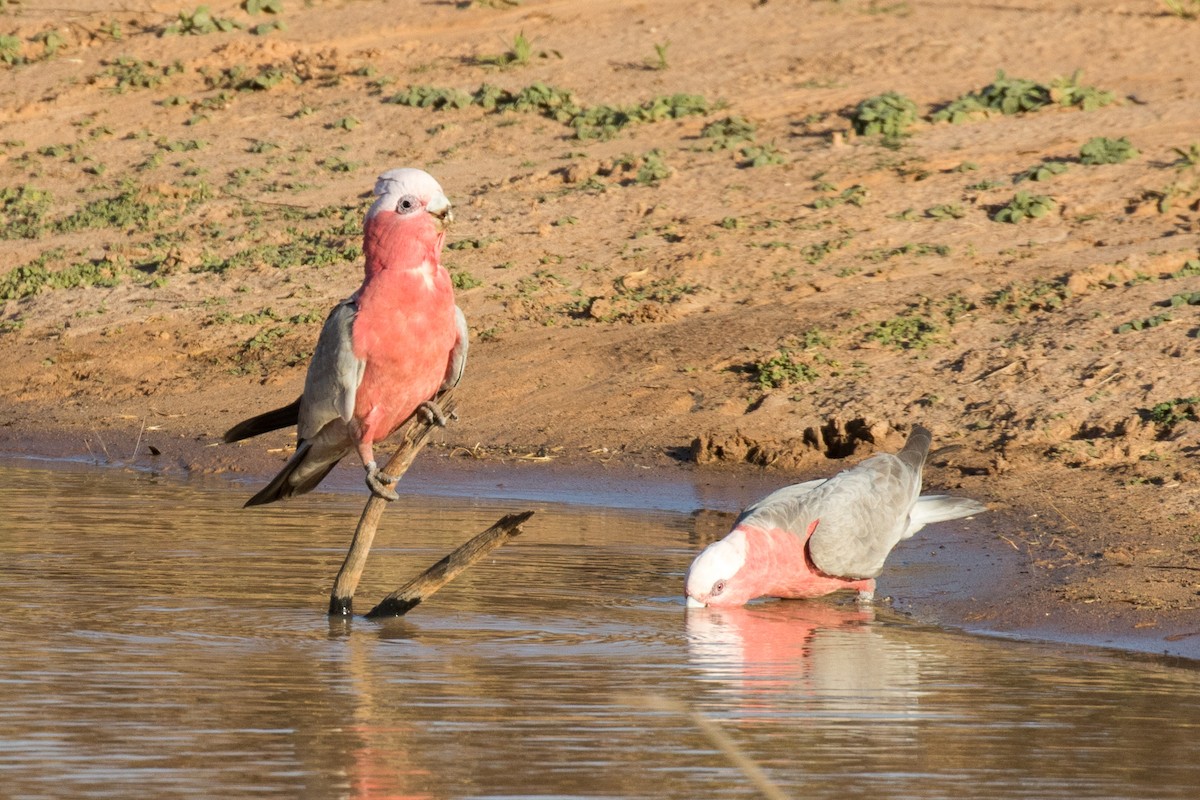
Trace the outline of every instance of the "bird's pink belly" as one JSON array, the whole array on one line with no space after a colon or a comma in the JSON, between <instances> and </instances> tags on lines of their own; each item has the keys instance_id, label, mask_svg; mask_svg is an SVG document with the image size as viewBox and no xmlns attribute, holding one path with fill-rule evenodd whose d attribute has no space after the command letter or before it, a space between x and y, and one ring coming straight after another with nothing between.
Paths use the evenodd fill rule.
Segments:
<instances>
[{"instance_id":1,"label":"bird's pink belly","mask_svg":"<svg viewBox=\"0 0 1200 800\"><path fill-rule=\"evenodd\" d=\"M357 392L354 416L359 423L363 440L373 444L387 437L416 410L421 403L433 397L444 380L450 355L457 337L452 304L440 319L428 314L400 317L383 331L374 331L374 342L370 348L365 371Z\"/></svg>"}]
</instances>

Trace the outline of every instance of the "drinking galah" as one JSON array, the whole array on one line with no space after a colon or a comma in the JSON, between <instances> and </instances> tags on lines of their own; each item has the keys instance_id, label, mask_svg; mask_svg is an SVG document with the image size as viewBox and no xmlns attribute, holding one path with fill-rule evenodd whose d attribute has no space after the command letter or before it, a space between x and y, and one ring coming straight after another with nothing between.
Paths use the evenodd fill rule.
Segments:
<instances>
[{"instance_id":1,"label":"drinking galah","mask_svg":"<svg viewBox=\"0 0 1200 800\"><path fill-rule=\"evenodd\" d=\"M739 606L757 597L813 598L842 589L857 589L862 600L874 597L875 581L894 546L929 523L966 517L987 509L977 501L944 495L920 495L922 470L932 442L930 431L916 424L899 454L877 454L829 479L814 480L782 488L745 509L725 538L709 545L692 563L684 580L688 606Z\"/></svg>"},{"instance_id":2,"label":"drinking galah","mask_svg":"<svg viewBox=\"0 0 1200 800\"><path fill-rule=\"evenodd\" d=\"M263 504L312 490L344 456L356 451L364 466L367 484L373 493L393 501L397 495L388 485L396 479L379 471L372 446L387 437L418 409L440 424L446 421L434 398L438 392L458 384L465 365L468 346L465 317L455 303L451 278L440 262L445 226L452 220L451 205L437 181L422 169L393 169L379 176L374 188L375 201L367 213L364 226L365 279L358 291L334 308L324 324L310 362L302 395L292 404L242 422L224 435L228 443L297 423L298 449L277 476L245 505Z\"/></svg>"}]
</instances>

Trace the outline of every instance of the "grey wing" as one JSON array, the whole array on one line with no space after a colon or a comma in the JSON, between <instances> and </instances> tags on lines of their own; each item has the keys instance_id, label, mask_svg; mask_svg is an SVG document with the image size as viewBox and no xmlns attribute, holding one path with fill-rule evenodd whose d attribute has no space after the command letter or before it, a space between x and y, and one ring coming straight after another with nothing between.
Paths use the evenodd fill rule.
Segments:
<instances>
[{"instance_id":1,"label":"grey wing","mask_svg":"<svg viewBox=\"0 0 1200 800\"><path fill-rule=\"evenodd\" d=\"M781 488L745 508L734 523L734 528L745 522L755 527L765 530L776 528L789 531L801 535L806 532L809 520L807 501L812 499L812 491L826 483L830 479L817 479Z\"/></svg>"},{"instance_id":2,"label":"grey wing","mask_svg":"<svg viewBox=\"0 0 1200 800\"><path fill-rule=\"evenodd\" d=\"M466 365L469 343L467 322L461 308L455 307L457 334L456 342L450 356L445 377L440 390L445 391L457 385L461 379Z\"/></svg>"},{"instance_id":3,"label":"grey wing","mask_svg":"<svg viewBox=\"0 0 1200 800\"><path fill-rule=\"evenodd\" d=\"M352 418L358 389L367 363L353 354L352 330L357 311L356 301L352 298L338 304L331 312L322 328L307 372L297 427L298 437L302 440L310 439L329 423L338 418L347 422Z\"/></svg>"},{"instance_id":4,"label":"grey wing","mask_svg":"<svg viewBox=\"0 0 1200 800\"><path fill-rule=\"evenodd\" d=\"M919 494L921 481L921 468L890 454L881 454L868 459L853 469L838 475L818 491L822 495L813 510L819 515L819 522L809 541L809 553L815 566L826 574L846 578L861 579L877 577L891 551L908 530L910 514Z\"/></svg>"}]
</instances>

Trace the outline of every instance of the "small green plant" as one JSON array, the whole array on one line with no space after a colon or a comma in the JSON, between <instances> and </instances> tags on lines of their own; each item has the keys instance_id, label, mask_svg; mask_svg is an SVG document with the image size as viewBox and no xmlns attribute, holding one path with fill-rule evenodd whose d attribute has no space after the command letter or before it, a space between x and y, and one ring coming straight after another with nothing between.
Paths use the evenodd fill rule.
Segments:
<instances>
[{"instance_id":1,"label":"small green plant","mask_svg":"<svg viewBox=\"0 0 1200 800\"><path fill-rule=\"evenodd\" d=\"M660 71L668 69L667 52L670 44L669 40L659 43L654 43L654 48L656 56L655 60L651 64L651 68Z\"/></svg>"},{"instance_id":2,"label":"small green plant","mask_svg":"<svg viewBox=\"0 0 1200 800\"><path fill-rule=\"evenodd\" d=\"M975 92L968 93L948 103L930 117L934 122L944 121L956 124L992 113L1011 115L1033 112L1052 105L1068 107L1073 106L1088 111L1110 104L1116 100L1112 92L1078 84L1079 70L1068 78L1057 78L1047 84L1027 79L1009 77L1001 69L992 83Z\"/></svg>"},{"instance_id":3,"label":"small green plant","mask_svg":"<svg viewBox=\"0 0 1200 800\"><path fill-rule=\"evenodd\" d=\"M993 221L1016 224L1025 219L1037 219L1045 216L1056 207L1055 201L1047 195L1035 195L1022 191L1017 193L1009 203L997 210L992 217Z\"/></svg>"},{"instance_id":4,"label":"small green plant","mask_svg":"<svg viewBox=\"0 0 1200 800\"><path fill-rule=\"evenodd\" d=\"M458 270L453 270L450 272L453 287L457 290L465 290L482 285L482 280L479 279L464 271Z\"/></svg>"},{"instance_id":5,"label":"small green plant","mask_svg":"<svg viewBox=\"0 0 1200 800\"><path fill-rule=\"evenodd\" d=\"M1200 421L1200 397L1187 397L1159 403L1149 409L1142 409L1143 417L1168 431L1176 425L1185 421Z\"/></svg>"},{"instance_id":6,"label":"small green plant","mask_svg":"<svg viewBox=\"0 0 1200 800\"><path fill-rule=\"evenodd\" d=\"M1061 308L1071 294L1064 281L1051 281L1039 278L1030 283L1014 282L985 299L988 304L1015 315L1037 310L1050 311Z\"/></svg>"},{"instance_id":7,"label":"small green plant","mask_svg":"<svg viewBox=\"0 0 1200 800\"><path fill-rule=\"evenodd\" d=\"M50 192L41 190L28 185L0 188L0 239L31 239L38 238L45 228L45 217L53 203L53 197Z\"/></svg>"},{"instance_id":8,"label":"small green plant","mask_svg":"<svg viewBox=\"0 0 1200 800\"><path fill-rule=\"evenodd\" d=\"M1164 313L1143 319L1130 321L1122 324L1116 328L1114 332L1118 334L1142 330L1155 327L1172 320L1171 313Z\"/></svg>"},{"instance_id":9,"label":"small green plant","mask_svg":"<svg viewBox=\"0 0 1200 800\"><path fill-rule=\"evenodd\" d=\"M905 314L878 323L868 331L867 338L883 345L903 350L917 350L924 349L937 342L940 337L941 327L933 321L923 316L915 314Z\"/></svg>"},{"instance_id":10,"label":"small green plant","mask_svg":"<svg viewBox=\"0 0 1200 800\"><path fill-rule=\"evenodd\" d=\"M930 208L925 211L927 217L938 220L960 219L966 216L966 210L961 204L941 204Z\"/></svg>"},{"instance_id":11,"label":"small green plant","mask_svg":"<svg viewBox=\"0 0 1200 800\"><path fill-rule=\"evenodd\" d=\"M113 78L115 82L112 91L122 93L129 89L152 89L158 87L171 76L184 72L184 66L177 61L170 65L162 65L153 61L143 61L125 56L120 56L113 62L108 62L100 76Z\"/></svg>"},{"instance_id":12,"label":"small green plant","mask_svg":"<svg viewBox=\"0 0 1200 800\"><path fill-rule=\"evenodd\" d=\"M1200 275L1200 259L1190 259L1179 269L1170 274L1169 278L1180 278Z\"/></svg>"},{"instance_id":13,"label":"small green plant","mask_svg":"<svg viewBox=\"0 0 1200 800\"><path fill-rule=\"evenodd\" d=\"M1200 164L1200 143L1191 143L1187 149L1181 148L1172 148L1172 151L1179 157L1172 165L1177 169L1182 171L1197 168Z\"/></svg>"},{"instance_id":14,"label":"small green plant","mask_svg":"<svg viewBox=\"0 0 1200 800\"><path fill-rule=\"evenodd\" d=\"M1168 12L1182 19L1186 19L1191 20L1200 19L1200 0L1162 0L1163 4L1167 9Z\"/></svg>"},{"instance_id":15,"label":"small green plant","mask_svg":"<svg viewBox=\"0 0 1200 800\"><path fill-rule=\"evenodd\" d=\"M1200 291L1173 294L1166 302L1167 306L1174 308L1185 305L1193 306L1200 305Z\"/></svg>"},{"instance_id":16,"label":"small green plant","mask_svg":"<svg viewBox=\"0 0 1200 800\"><path fill-rule=\"evenodd\" d=\"M836 195L819 198L813 202L812 207L816 209L823 209L845 204L861 207L865 203L867 188L859 184L854 184Z\"/></svg>"},{"instance_id":17,"label":"small green plant","mask_svg":"<svg viewBox=\"0 0 1200 800\"><path fill-rule=\"evenodd\" d=\"M781 347L774 355L749 365L749 371L753 379L761 389L766 390L795 384L812 382L820 376L813 367L801 360L799 354L787 347Z\"/></svg>"},{"instance_id":18,"label":"small green plant","mask_svg":"<svg viewBox=\"0 0 1200 800\"><path fill-rule=\"evenodd\" d=\"M219 32L228 32L242 28L244 26L235 20L217 17L213 15L207 6L201 5L193 11L179 11L178 21L167 26L163 31L163 35L202 35Z\"/></svg>"},{"instance_id":19,"label":"small green plant","mask_svg":"<svg viewBox=\"0 0 1200 800\"><path fill-rule=\"evenodd\" d=\"M710 140L709 151L726 150L733 150L743 145L753 143L756 127L753 123L741 116L731 116L708 123L701 131L701 137Z\"/></svg>"},{"instance_id":20,"label":"small green plant","mask_svg":"<svg viewBox=\"0 0 1200 800\"><path fill-rule=\"evenodd\" d=\"M738 166L745 168L753 168L771 165L779 165L787 162L787 154L776 146L774 142L764 144L749 144L740 148L741 159Z\"/></svg>"},{"instance_id":21,"label":"small green plant","mask_svg":"<svg viewBox=\"0 0 1200 800\"><path fill-rule=\"evenodd\" d=\"M537 113L573 128L578 139L611 139L628 125L709 113L709 102L700 95L678 94L657 97L635 106L622 107L602 106L587 107L576 102L571 92L536 82L516 92L483 83L474 93L426 86L410 87L383 101L403 105L433 108L438 110L476 105L490 112L501 113L512 111Z\"/></svg>"},{"instance_id":22,"label":"small green plant","mask_svg":"<svg viewBox=\"0 0 1200 800\"><path fill-rule=\"evenodd\" d=\"M26 63L26 59L22 54L22 41L19 37L10 35L2 35L0 38L0 62L12 66Z\"/></svg>"},{"instance_id":23,"label":"small green plant","mask_svg":"<svg viewBox=\"0 0 1200 800\"><path fill-rule=\"evenodd\" d=\"M34 36L33 40L43 45L44 54L45 59L51 57L57 53L58 49L66 44L66 40L57 30L46 30Z\"/></svg>"},{"instance_id":24,"label":"small green plant","mask_svg":"<svg viewBox=\"0 0 1200 800\"><path fill-rule=\"evenodd\" d=\"M478 65L497 67L502 69L527 65L534 55L532 43L520 32L514 38L509 50L498 55L482 56L476 59ZM541 57L546 57L546 52L537 54Z\"/></svg>"},{"instance_id":25,"label":"small green plant","mask_svg":"<svg viewBox=\"0 0 1200 800\"><path fill-rule=\"evenodd\" d=\"M1082 146L1080 150L1080 163L1087 165L1101 165L1121 163L1139 155L1138 151L1134 148L1127 137L1116 139L1105 137L1094 137Z\"/></svg>"},{"instance_id":26,"label":"small green plant","mask_svg":"<svg viewBox=\"0 0 1200 800\"><path fill-rule=\"evenodd\" d=\"M260 13L275 14L280 14L283 10L282 0L244 0L241 7L251 15L256 15Z\"/></svg>"},{"instance_id":27,"label":"small green plant","mask_svg":"<svg viewBox=\"0 0 1200 800\"><path fill-rule=\"evenodd\" d=\"M641 158L641 166L637 169L636 182L641 185L656 185L671 175L672 171L665 161L665 153L661 150L656 148L644 154Z\"/></svg>"},{"instance_id":28,"label":"small green plant","mask_svg":"<svg viewBox=\"0 0 1200 800\"><path fill-rule=\"evenodd\" d=\"M1069 164L1063 161L1049 160L1028 169L1015 176L1013 182L1018 183L1027 180L1042 182L1058 175L1064 174L1069 168Z\"/></svg>"},{"instance_id":29,"label":"small green plant","mask_svg":"<svg viewBox=\"0 0 1200 800\"><path fill-rule=\"evenodd\" d=\"M893 91L861 101L852 113L850 117L854 130L860 135L873 135L880 134L888 138L902 137L918 118L917 106L911 99Z\"/></svg>"},{"instance_id":30,"label":"small green plant","mask_svg":"<svg viewBox=\"0 0 1200 800\"><path fill-rule=\"evenodd\" d=\"M46 266L50 261L62 259L64 253L60 248L43 254L29 264L16 267L0 278L0 301L24 298L35 295L45 290L77 288L95 286L113 287L119 284L124 268L119 265L101 261L85 261L53 272Z\"/></svg>"}]
</instances>

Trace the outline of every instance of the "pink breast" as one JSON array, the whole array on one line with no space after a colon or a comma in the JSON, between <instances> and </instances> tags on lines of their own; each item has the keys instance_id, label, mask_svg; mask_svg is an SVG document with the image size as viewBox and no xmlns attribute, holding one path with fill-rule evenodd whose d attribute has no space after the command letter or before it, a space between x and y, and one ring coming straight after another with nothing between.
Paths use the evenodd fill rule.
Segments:
<instances>
[{"instance_id":1,"label":"pink breast","mask_svg":"<svg viewBox=\"0 0 1200 800\"><path fill-rule=\"evenodd\" d=\"M749 559L762 562L755 567L760 588L759 596L802 599L823 596L842 589L862 589L864 581L847 580L822 573L813 565L806 548L808 534L802 537L776 527L767 531L751 528L743 528L747 534Z\"/></svg>"}]
</instances>

